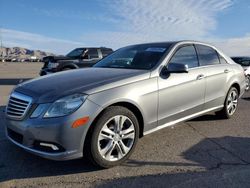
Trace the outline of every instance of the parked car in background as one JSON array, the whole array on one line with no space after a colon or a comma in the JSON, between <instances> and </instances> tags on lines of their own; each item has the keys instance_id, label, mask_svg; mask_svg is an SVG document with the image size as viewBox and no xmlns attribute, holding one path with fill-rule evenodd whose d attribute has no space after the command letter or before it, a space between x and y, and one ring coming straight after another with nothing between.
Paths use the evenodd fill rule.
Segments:
<instances>
[{"instance_id":1,"label":"parked car in background","mask_svg":"<svg viewBox=\"0 0 250 188\"><path fill-rule=\"evenodd\" d=\"M215 112L223 118L231 118L238 108L238 98L244 94L246 85L244 72L243 68L223 53L212 46L203 43L191 41L176 42L154 43L134 45L122 48L101 60L91 68L80 69L75 71L66 71L62 73L39 78L19 84L11 93L6 111L6 129L9 140L20 147L34 154L53 160L67 160L83 157L88 157L96 164L102 167L107 168L120 164L128 158L135 148L138 138L171 125L211 112Z\"/></svg>"},{"instance_id":2,"label":"parked car in background","mask_svg":"<svg viewBox=\"0 0 250 188\"><path fill-rule=\"evenodd\" d=\"M241 65L243 68L245 72L247 84L246 90L249 91L250 87L250 57L232 57L232 58L236 63Z\"/></svg>"},{"instance_id":3,"label":"parked car in background","mask_svg":"<svg viewBox=\"0 0 250 188\"><path fill-rule=\"evenodd\" d=\"M61 71L64 71L73 69L84 68L93 66L96 62L105 57L113 52L114 51L110 48L101 47L99 48L77 48L70 52L65 56L48 56L44 58L43 59L44 65L41 70L40 73L41 76Z\"/></svg>"}]
</instances>

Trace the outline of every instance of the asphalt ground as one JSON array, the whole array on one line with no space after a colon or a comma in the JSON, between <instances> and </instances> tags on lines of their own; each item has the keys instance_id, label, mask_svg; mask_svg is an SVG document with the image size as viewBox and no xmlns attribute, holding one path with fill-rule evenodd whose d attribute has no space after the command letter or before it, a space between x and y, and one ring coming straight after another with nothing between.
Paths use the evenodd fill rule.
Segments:
<instances>
[{"instance_id":1,"label":"asphalt ground","mask_svg":"<svg viewBox=\"0 0 250 188\"><path fill-rule=\"evenodd\" d=\"M37 77L42 64L36 63L32 64L18 63L0 63L0 174L0 187L127 187L225 187L250 187L250 93L246 93L240 101L238 111L232 119L228 120L220 119L213 114L209 114L193 120L175 125L151 134L140 139L134 153L127 162L119 166L109 169L101 169L92 165L85 159L60 162L47 160L30 154L15 146L6 139L4 131L5 124L3 110L7 102L9 92L20 80Z\"/></svg>"}]
</instances>

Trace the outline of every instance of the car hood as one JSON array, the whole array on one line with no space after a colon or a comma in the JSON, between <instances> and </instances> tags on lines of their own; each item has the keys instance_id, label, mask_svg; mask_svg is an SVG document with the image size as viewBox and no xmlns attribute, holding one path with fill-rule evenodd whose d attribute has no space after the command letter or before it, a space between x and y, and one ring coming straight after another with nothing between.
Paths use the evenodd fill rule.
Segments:
<instances>
[{"instance_id":1,"label":"car hood","mask_svg":"<svg viewBox=\"0 0 250 188\"><path fill-rule=\"evenodd\" d=\"M144 70L118 69L110 68L86 68L84 69L80 69L68 71L57 73L50 75L41 77L19 84L15 90L16 91L32 97L33 97L35 103L44 103L53 102L58 99L62 97L76 93L80 93L91 94L105 90L115 87L145 79L149 78L151 72Z\"/></svg>"},{"instance_id":2,"label":"car hood","mask_svg":"<svg viewBox=\"0 0 250 188\"><path fill-rule=\"evenodd\" d=\"M43 62L50 62L48 61L55 62L65 60L72 60L73 58L61 55L59 56L47 56L43 58Z\"/></svg>"}]
</instances>

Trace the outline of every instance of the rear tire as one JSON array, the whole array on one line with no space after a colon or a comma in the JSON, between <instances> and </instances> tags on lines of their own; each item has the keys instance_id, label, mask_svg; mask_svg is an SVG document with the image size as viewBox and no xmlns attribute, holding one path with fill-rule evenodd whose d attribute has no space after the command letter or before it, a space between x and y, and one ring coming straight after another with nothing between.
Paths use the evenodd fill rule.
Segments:
<instances>
[{"instance_id":1,"label":"rear tire","mask_svg":"<svg viewBox=\"0 0 250 188\"><path fill-rule=\"evenodd\" d=\"M124 107L118 106L111 106L106 109L92 126L94 126L89 137L85 146L84 151L87 156L94 164L103 168L109 168L118 165L127 160L134 150L138 140L139 136L139 126L138 121L135 115L131 111Z\"/></svg>"},{"instance_id":2,"label":"rear tire","mask_svg":"<svg viewBox=\"0 0 250 188\"><path fill-rule=\"evenodd\" d=\"M246 78L247 85L246 86L246 91L249 91L250 87L250 76L249 74Z\"/></svg>"},{"instance_id":3,"label":"rear tire","mask_svg":"<svg viewBox=\"0 0 250 188\"><path fill-rule=\"evenodd\" d=\"M216 111L216 115L224 119L229 119L233 116L237 109L238 104L238 100L239 96L238 91L235 87L231 87L227 95L224 103L224 107L221 111L217 112Z\"/></svg>"}]
</instances>

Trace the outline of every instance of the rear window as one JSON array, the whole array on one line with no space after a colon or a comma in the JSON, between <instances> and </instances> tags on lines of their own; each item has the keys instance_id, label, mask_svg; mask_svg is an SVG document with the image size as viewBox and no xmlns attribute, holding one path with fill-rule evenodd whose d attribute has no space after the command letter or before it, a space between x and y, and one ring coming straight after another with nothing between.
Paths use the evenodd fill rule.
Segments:
<instances>
[{"instance_id":1,"label":"rear window","mask_svg":"<svg viewBox=\"0 0 250 188\"><path fill-rule=\"evenodd\" d=\"M89 59L99 58L99 56L97 50L98 49L88 49L87 56L88 54Z\"/></svg>"},{"instance_id":2,"label":"rear window","mask_svg":"<svg viewBox=\"0 0 250 188\"><path fill-rule=\"evenodd\" d=\"M103 57L105 57L113 52L113 50L112 49L108 49L104 48L106 49L101 49L101 50Z\"/></svg>"},{"instance_id":3,"label":"rear window","mask_svg":"<svg viewBox=\"0 0 250 188\"><path fill-rule=\"evenodd\" d=\"M220 63L223 64L227 64L227 62L224 57L223 57L220 55L219 54L220 58Z\"/></svg>"},{"instance_id":4,"label":"rear window","mask_svg":"<svg viewBox=\"0 0 250 188\"><path fill-rule=\"evenodd\" d=\"M207 46L201 45L196 45L196 46L198 50L198 56L199 58L200 66L204 66L220 64L219 58L218 57L218 53L212 48Z\"/></svg>"}]
</instances>

